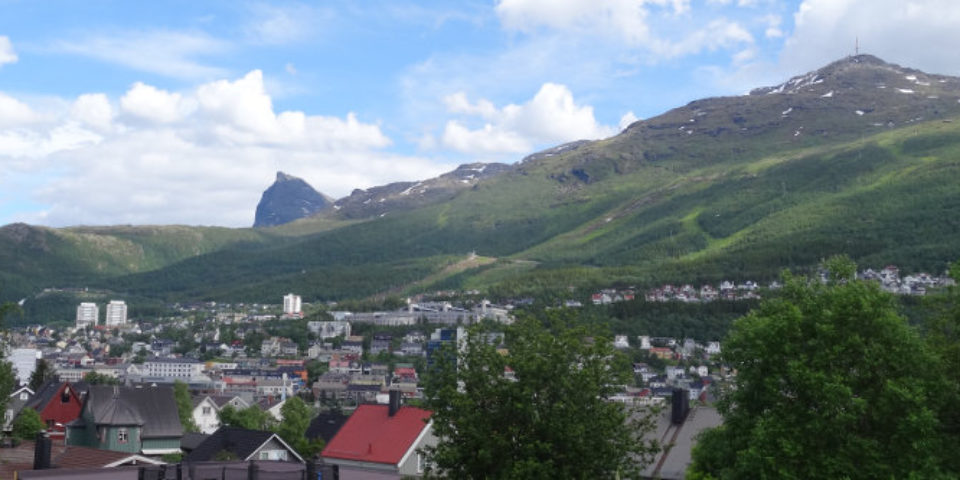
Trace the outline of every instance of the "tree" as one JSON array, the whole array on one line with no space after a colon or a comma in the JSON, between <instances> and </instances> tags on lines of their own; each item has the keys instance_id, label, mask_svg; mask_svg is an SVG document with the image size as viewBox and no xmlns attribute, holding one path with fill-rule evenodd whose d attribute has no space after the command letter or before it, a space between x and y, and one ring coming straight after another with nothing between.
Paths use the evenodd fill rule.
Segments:
<instances>
[{"instance_id":1,"label":"tree","mask_svg":"<svg viewBox=\"0 0 960 480\"><path fill-rule=\"evenodd\" d=\"M702 435L694 452L689 478L930 478L938 475L940 443L937 390L942 382L936 372L937 359L898 313L896 300L873 283L853 280L844 272L833 272L827 285L784 274L782 296L764 301L758 309L736 321L724 345L723 360L737 372L733 387L726 390L718 405L725 424Z\"/></svg>"},{"instance_id":2,"label":"tree","mask_svg":"<svg viewBox=\"0 0 960 480\"><path fill-rule=\"evenodd\" d=\"M32 408L23 408L14 421L12 425L12 433L13 437L23 440L31 440L35 439L37 433L45 429L47 427L38 412Z\"/></svg>"},{"instance_id":3,"label":"tree","mask_svg":"<svg viewBox=\"0 0 960 480\"><path fill-rule=\"evenodd\" d=\"M504 332L509 354L498 353L498 340L486 326L474 326L456 348L447 344L446 356L441 352L425 375L425 407L433 411L432 419L438 444L425 452L442 475L454 478L609 478L615 475L635 476L656 450L656 445L641 438L652 425L653 412L633 412L621 405L606 400L618 387L632 382L627 360L615 351L609 338L589 335L586 328L574 325L574 318L553 314L546 318L547 326L531 316L522 316Z\"/></svg>"},{"instance_id":4,"label":"tree","mask_svg":"<svg viewBox=\"0 0 960 480\"><path fill-rule=\"evenodd\" d=\"M199 430L193 419L193 407L191 398L187 384L179 380L175 380L174 385L174 395L177 406L180 422L185 432L198 432Z\"/></svg>"},{"instance_id":5,"label":"tree","mask_svg":"<svg viewBox=\"0 0 960 480\"><path fill-rule=\"evenodd\" d=\"M941 389L944 407L940 411L940 420L945 439L943 456L948 462L947 469L955 472L960 471L960 457L954 454L960 447L960 410L955 407L960 401L960 287L955 285L948 288L945 295L926 296L923 303L928 315L924 322L927 343L940 359L939 370L946 380ZM960 261L951 264L950 275L960 285Z\"/></svg>"},{"instance_id":6,"label":"tree","mask_svg":"<svg viewBox=\"0 0 960 480\"><path fill-rule=\"evenodd\" d=\"M30 378L29 385L30 389L35 392L49 380L54 377L55 371L47 361L43 359L37 361L36 367Z\"/></svg>"},{"instance_id":7,"label":"tree","mask_svg":"<svg viewBox=\"0 0 960 480\"><path fill-rule=\"evenodd\" d=\"M290 397L281 408L282 420L277 426L276 433L304 458L310 458L322 450L322 443L310 442L305 436L308 427L313 414L309 406L298 397Z\"/></svg>"},{"instance_id":8,"label":"tree","mask_svg":"<svg viewBox=\"0 0 960 480\"><path fill-rule=\"evenodd\" d=\"M244 409L239 410L231 405L228 405L219 411L219 416L221 425L248 429L253 430L270 430L276 422L273 416L269 413L262 410L256 405L252 405Z\"/></svg>"},{"instance_id":9,"label":"tree","mask_svg":"<svg viewBox=\"0 0 960 480\"><path fill-rule=\"evenodd\" d=\"M84 381L90 385L120 385L119 379L113 377L106 374L102 374L95 372L88 372L83 378Z\"/></svg>"},{"instance_id":10,"label":"tree","mask_svg":"<svg viewBox=\"0 0 960 480\"><path fill-rule=\"evenodd\" d=\"M9 396L17 385L17 380L11 363L3 360L3 355L4 345L0 345L0 411L6 411L6 407L9 400ZM21 312L20 308L17 304L10 302L6 302L0 305L0 334L5 334L4 324L3 322L5 317L12 312ZM4 344L5 337L0 342Z\"/></svg>"}]
</instances>

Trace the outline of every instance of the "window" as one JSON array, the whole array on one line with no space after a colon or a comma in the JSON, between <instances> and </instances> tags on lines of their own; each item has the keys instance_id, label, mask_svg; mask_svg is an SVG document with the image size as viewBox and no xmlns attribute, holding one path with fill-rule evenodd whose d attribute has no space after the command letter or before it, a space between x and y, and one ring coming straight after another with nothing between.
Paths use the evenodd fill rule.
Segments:
<instances>
[{"instance_id":1,"label":"window","mask_svg":"<svg viewBox=\"0 0 960 480\"><path fill-rule=\"evenodd\" d=\"M204 406L202 409L202 414L205 415L210 415L211 413L211 407L207 406Z\"/></svg>"},{"instance_id":2,"label":"window","mask_svg":"<svg viewBox=\"0 0 960 480\"><path fill-rule=\"evenodd\" d=\"M261 451L259 454L260 461L261 460L269 460L269 452L267 451Z\"/></svg>"},{"instance_id":3,"label":"window","mask_svg":"<svg viewBox=\"0 0 960 480\"><path fill-rule=\"evenodd\" d=\"M126 428L120 428L117 434L117 438L119 443L123 444L128 442L129 438L128 432Z\"/></svg>"},{"instance_id":4,"label":"window","mask_svg":"<svg viewBox=\"0 0 960 480\"><path fill-rule=\"evenodd\" d=\"M20 393L20 400L27 400L29 396L29 394L25 391L24 391Z\"/></svg>"}]
</instances>

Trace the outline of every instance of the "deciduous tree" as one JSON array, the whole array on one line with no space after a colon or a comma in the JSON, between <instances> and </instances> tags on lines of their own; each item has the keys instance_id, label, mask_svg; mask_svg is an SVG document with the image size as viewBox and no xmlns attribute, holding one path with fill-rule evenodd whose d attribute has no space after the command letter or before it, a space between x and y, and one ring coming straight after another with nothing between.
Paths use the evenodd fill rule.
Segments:
<instances>
[{"instance_id":1,"label":"deciduous tree","mask_svg":"<svg viewBox=\"0 0 960 480\"><path fill-rule=\"evenodd\" d=\"M759 308L736 322L724 344L723 358L737 373L732 387L726 390L719 405L725 424L704 434L695 449L690 478L748 479L761 478L929 478L940 473L940 427L937 414L941 381L936 372L937 359L914 330L898 314L896 300L873 283L850 279L849 261L834 262L828 285L786 275L782 296L764 301Z\"/></svg>"},{"instance_id":2,"label":"deciduous tree","mask_svg":"<svg viewBox=\"0 0 960 480\"><path fill-rule=\"evenodd\" d=\"M191 398L187 384L179 380L175 380L174 385L174 395L178 410L179 418L184 431L187 432L198 432L199 429L193 419L193 407Z\"/></svg>"},{"instance_id":3,"label":"deciduous tree","mask_svg":"<svg viewBox=\"0 0 960 480\"><path fill-rule=\"evenodd\" d=\"M651 417L641 414L632 417L630 409L607 400L621 385L631 382L628 364L613 348L609 337L596 336L567 316L550 315L544 324L536 318L524 316L506 330L505 342L509 352L498 351L499 339L482 327L472 328L464 339L459 339L460 349L450 345L446 355L440 354L426 377L426 407L433 411L432 421L439 444L426 452L435 466L435 471L452 478L610 478L618 474L625 477L634 476L651 458L657 447L643 439Z\"/></svg>"},{"instance_id":4,"label":"deciduous tree","mask_svg":"<svg viewBox=\"0 0 960 480\"><path fill-rule=\"evenodd\" d=\"M35 439L37 433L47 428L45 424L37 411L31 408L24 408L17 416L12 425L12 436L21 440L31 440Z\"/></svg>"}]
</instances>

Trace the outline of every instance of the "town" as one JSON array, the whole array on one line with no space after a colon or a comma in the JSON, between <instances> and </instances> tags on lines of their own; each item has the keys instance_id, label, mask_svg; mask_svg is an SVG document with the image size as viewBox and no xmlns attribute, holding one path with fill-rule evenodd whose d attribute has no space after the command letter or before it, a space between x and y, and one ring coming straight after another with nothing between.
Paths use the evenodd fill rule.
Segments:
<instances>
[{"instance_id":1,"label":"town","mask_svg":"<svg viewBox=\"0 0 960 480\"><path fill-rule=\"evenodd\" d=\"M79 302L73 327L59 330L41 325L12 330L7 340L8 355L17 379L4 414L4 441L21 443L24 458L33 458L35 446L17 424L27 410L35 411L61 467L71 467L71 455L84 459L75 466L164 465L168 463L232 459L293 460L303 462L309 451L344 478L362 471L387 472L397 477L423 474L426 461L419 452L433 440L422 420L430 413L418 407L423 399L422 377L435 363L452 361L442 353L444 346L459 347L471 325L511 325L516 310L532 303L531 298L498 306L472 293L442 292L407 299L405 307L364 313L339 310L336 303L308 305L291 292L277 304L230 304L211 302L170 305L172 315L158 319L131 319L124 300L112 300L105 304ZM691 440L699 431L719 424L720 417L712 406L717 386L735 374L718 359L723 347L718 339L612 334L613 347L632 360L634 379L606 399L637 407L652 407L688 410L691 404L697 414L660 425L657 435ZM780 289L776 281L763 288L753 281L723 282L716 286L668 285L643 291L633 288L607 288L563 301L551 308L576 309L633 301L678 303L757 300L764 290ZM952 285L953 280L924 273L902 276L896 266L858 272L858 279L878 282L889 293L924 296L927 290ZM266 427L284 425L287 403L304 403L301 451ZM645 474L662 478L681 478L691 451L671 448ZM357 452L343 445L360 440L396 445L390 457ZM3 477L34 465L12 459L0 465ZM257 429L236 428L239 412L260 417ZM487 341L506 351L503 335L493 333ZM105 408L125 410L119 417L103 414ZM244 451L228 446L247 445Z\"/></svg>"}]
</instances>

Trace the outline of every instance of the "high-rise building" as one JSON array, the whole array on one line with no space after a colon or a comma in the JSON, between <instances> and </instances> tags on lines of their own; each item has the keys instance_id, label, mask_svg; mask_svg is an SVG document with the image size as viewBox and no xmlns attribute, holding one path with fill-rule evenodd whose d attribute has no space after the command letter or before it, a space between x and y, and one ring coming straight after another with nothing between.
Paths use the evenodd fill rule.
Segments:
<instances>
[{"instance_id":1,"label":"high-rise building","mask_svg":"<svg viewBox=\"0 0 960 480\"><path fill-rule=\"evenodd\" d=\"M105 322L104 324L109 327L125 325L127 321L127 307L124 301L120 300L112 300L107 306L106 311Z\"/></svg>"},{"instance_id":2,"label":"high-rise building","mask_svg":"<svg viewBox=\"0 0 960 480\"><path fill-rule=\"evenodd\" d=\"M83 302L77 307L76 320L76 328L82 328L97 326L99 315L99 309L96 303Z\"/></svg>"},{"instance_id":3,"label":"high-rise building","mask_svg":"<svg viewBox=\"0 0 960 480\"><path fill-rule=\"evenodd\" d=\"M302 317L302 307L301 296L291 293L283 297L283 314L287 317Z\"/></svg>"}]
</instances>

